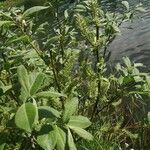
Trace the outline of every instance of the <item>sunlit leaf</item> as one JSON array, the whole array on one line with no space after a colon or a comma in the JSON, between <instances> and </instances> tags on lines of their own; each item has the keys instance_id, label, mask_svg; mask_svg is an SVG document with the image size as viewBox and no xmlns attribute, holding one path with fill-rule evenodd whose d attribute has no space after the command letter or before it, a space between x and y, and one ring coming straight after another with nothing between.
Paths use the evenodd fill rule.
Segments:
<instances>
[{"instance_id":1,"label":"sunlit leaf","mask_svg":"<svg viewBox=\"0 0 150 150\"><path fill-rule=\"evenodd\" d=\"M34 104L30 103L24 103L18 110L15 117L15 122L18 127L27 131L27 132L31 132L33 128L33 125L37 123L38 121L38 113L37 108Z\"/></svg>"},{"instance_id":2,"label":"sunlit leaf","mask_svg":"<svg viewBox=\"0 0 150 150\"><path fill-rule=\"evenodd\" d=\"M66 134L61 128L57 127L57 145L56 143L57 147L57 150L65 150L66 142Z\"/></svg>"},{"instance_id":3,"label":"sunlit leaf","mask_svg":"<svg viewBox=\"0 0 150 150\"><path fill-rule=\"evenodd\" d=\"M127 57L123 57L123 60L125 64L128 68L132 67L132 65L130 59Z\"/></svg>"},{"instance_id":4,"label":"sunlit leaf","mask_svg":"<svg viewBox=\"0 0 150 150\"><path fill-rule=\"evenodd\" d=\"M24 36L23 34L23 36L13 39L9 41L8 40L8 44L21 41L23 42L27 42L29 37L26 35Z\"/></svg>"},{"instance_id":5,"label":"sunlit leaf","mask_svg":"<svg viewBox=\"0 0 150 150\"><path fill-rule=\"evenodd\" d=\"M33 7L32 7L28 9L23 13L23 17L26 17L30 15L39 11L44 10L50 7L40 6L35 6Z\"/></svg>"},{"instance_id":6,"label":"sunlit leaf","mask_svg":"<svg viewBox=\"0 0 150 150\"><path fill-rule=\"evenodd\" d=\"M114 23L113 22L112 27L115 32L120 32L120 30L116 23Z\"/></svg>"},{"instance_id":7,"label":"sunlit leaf","mask_svg":"<svg viewBox=\"0 0 150 150\"><path fill-rule=\"evenodd\" d=\"M93 140L93 137L90 133L83 129L78 127L70 126L68 127L71 129L81 137L88 140Z\"/></svg>"},{"instance_id":8,"label":"sunlit leaf","mask_svg":"<svg viewBox=\"0 0 150 150\"><path fill-rule=\"evenodd\" d=\"M31 87L30 92L31 95L34 95L40 88L42 84L45 77L43 73L39 73Z\"/></svg>"},{"instance_id":9,"label":"sunlit leaf","mask_svg":"<svg viewBox=\"0 0 150 150\"><path fill-rule=\"evenodd\" d=\"M26 69L23 65L22 65L18 67L17 72L19 81L21 85L26 92L30 93L30 85L29 80L28 73Z\"/></svg>"},{"instance_id":10,"label":"sunlit leaf","mask_svg":"<svg viewBox=\"0 0 150 150\"><path fill-rule=\"evenodd\" d=\"M12 88L12 85L6 85L8 86L4 85L0 80L0 92L1 94L0 95L3 94Z\"/></svg>"},{"instance_id":11,"label":"sunlit leaf","mask_svg":"<svg viewBox=\"0 0 150 150\"><path fill-rule=\"evenodd\" d=\"M136 11L142 12L146 12L146 11L143 7L139 7L135 9L137 10Z\"/></svg>"},{"instance_id":12,"label":"sunlit leaf","mask_svg":"<svg viewBox=\"0 0 150 150\"><path fill-rule=\"evenodd\" d=\"M150 112L148 112L148 116L147 114L148 118L148 121L150 125Z\"/></svg>"},{"instance_id":13,"label":"sunlit leaf","mask_svg":"<svg viewBox=\"0 0 150 150\"><path fill-rule=\"evenodd\" d=\"M40 97L46 98L51 97L66 97L66 95L56 92L50 91L42 91L44 92L39 92L36 94L35 95L35 96Z\"/></svg>"},{"instance_id":14,"label":"sunlit leaf","mask_svg":"<svg viewBox=\"0 0 150 150\"><path fill-rule=\"evenodd\" d=\"M69 121L70 117L76 112L78 105L78 99L77 98L73 98L73 99L70 100L70 99L67 100L65 104L65 109L63 114L63 118L64 122L65 122Z\"/></svg>"},{"instance_id":15,"label":"sunlit leaf","mask_svg":"<svg viewBox=\"0 0 150 150\"><path fill-rule=\"evenodd\" d=\"M77 150L76 146L75 145L74 140L70 131L70 129L68 129L68 145L70 150Z\"/></svg>"},{"instance_id":16,"label":"sunlit leaf","mask_svg":"<svg viewBox=\"0 0 150 150\"><path fill-rule=\"evenodd\" d=\"M44 133L43 134L41 133L37 138L37 143L45 150L53 150L56 144L57 140L57 133L55 129L55 128L51 130L47 133L47 131L43 131ZM49 128L49 126L46 126L46 128Z\"/></svg>"},{"instance_id":17,"label":"sunlit leaf","mask_svg":"<svg viewBox=\"0 0 150 150\"><path fill-rule=\"evenodd\" d=\"M91 123L87 117L81 116L71 116L69 121L67 125L72 126L83 128L86 128L90 126L91 124Z\"/></svg>"},{"instance_id":18,"label":"sunlit leaf","mask_svg":"<svg viewBox=\"0 0 150 150\"><path fill-rule=\"evenodd\" d=\"M122 1L122 3L126 8L128 12L129 10L129 5L128 1Z\"/></svg>"},{"instance_id":19,"label":"sunlit leaf","mask_svg":"<svg viewBox=\"0 0 150 150\"><path fill-rule=\"evenodd\" d=\"M14 22L10 21L0 21L0 27L4 25L10 25Z\"/></svg>"},{"instance_id":20,"label":"sunlit leaf","mask_svg":"<svg viewBox=\"0 0 150 150\"><path fill-rule=\"evenodd\" d=\"M2 143L4 144L0 144L0 150L4 150L4 148L6 144L7 143Z\"/></svg>"}]
</instances>

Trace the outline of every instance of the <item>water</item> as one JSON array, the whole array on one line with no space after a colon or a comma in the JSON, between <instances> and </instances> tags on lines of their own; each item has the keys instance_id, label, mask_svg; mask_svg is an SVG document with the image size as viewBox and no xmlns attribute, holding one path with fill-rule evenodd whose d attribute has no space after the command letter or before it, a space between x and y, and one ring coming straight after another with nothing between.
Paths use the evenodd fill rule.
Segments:
<instances>
[{"instance_id":1,"label":"water","mask_svg":"<svg viewBox=\"0 0 150 150\"><path fill-rule=\"evenodd\" d=\"M133 23L124 23L121 28L122 34L118 36L117 37L112 43L109 47L109 50L112 52L111 59L112 62L117 62L124 56L128 56L129 58L135 62L139 62L143 63L146 67L146 69L150 71L150 0L128 0L128 1L131 5L135 5L141 2L146 10L146 12L142 13L139 18L134 19ZM106 6L110 7L112 10L111 4L111 2L114 6L117 1L118 0L105 0Z\"/></svg>"}]
</instances>

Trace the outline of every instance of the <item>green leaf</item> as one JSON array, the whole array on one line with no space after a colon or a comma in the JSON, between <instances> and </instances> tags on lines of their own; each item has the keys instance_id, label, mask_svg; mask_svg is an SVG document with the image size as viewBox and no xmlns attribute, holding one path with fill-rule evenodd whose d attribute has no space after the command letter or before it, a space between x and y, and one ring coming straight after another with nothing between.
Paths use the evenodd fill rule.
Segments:
<instances>
[{"instance_id":1,"label":"green leaf","mask_svg":"<svg viewBox=\"0 0 150 150\"><path fill-rule=\"evenodd\" d=\"M122 1L122 3L126 8L128 12L129 10L129 5L128 1Z\"/></svg>"},{"instance_id":2,"label":"green leaf","mask_svg":"<svg viewBox=\"0 0 150 150\"><path fill-rule=\"evenodd\" d=\"M51 44L59 40L60 36L58 35L59 36L54 36L48 39L45 44L45 47L47 47Z\"/></svg>"},{"instance_id":3,"label":"green leaf","mask_svg":"<svg viewBox=\"0 0 150 150\"><path fill-rule=\"evenodd\" d=\"M26 90L23 89L25 88L21 88L21 92L19 97L21 101L22 99L23 103L25 103L27 99L28 99L30 95L29 94Z\"/></svg>"},{"instance_id":4,"label":"green leaf","mask_svg":"<svg viewBox=\"0 0 150 150\"><path fill-rule=\"evenodd\" d=\"M66 9L64 12L64 17L67 19L69 15L68 16L68 11Z\"/></svg>"},{"instance_id":5,"label":"green leaf","mask_svg":"<svg viewBox=\"0 0 150 150\"><path fill-rule=\"evenodd\" d=\"M134 85L135 81L133 76L125 76L123 79L123 84L124 86L128 86L131 85L129 86Z\"/></svg>"},{"instance_id":6,"label":"green leaf","mask_svg":"<svg viewBox=\"0 0 150 150\"><path fill-rule=\"evenodd\" d=\"M90 133L83 129L78 127L70 126L68 127L71 129L81 137L88 140L93 140L93 137Z\"/></svg>"},{"instance_id":7,"label":"green leaf","mask_svg":"<svg viewBox=\"0 0 150 150\"><path fill-rule=\"evenodd\" d=\"M12 88L12 85L9 85L5 86L1 80L0 83L0 93L2 93L3 94ZM0 94L0 95L1 95L2 94Z\"/></svg>"},{"instance_id":8,"label":"green leaf","mask_svg":"<svg viewBox=\"0 0 150 150\"><path fill-rule=\"evenodd\" d=\"M23 17L26 17L32 14L45 9L46 9L50 7L40 6L35 6L33 7L28 9L23 13Z\"/></svg>"},{"instance_id":9,"label":"green leaf","mask_svg":"<svg viewBox=\"0 0 150 150\"><path fill-rule=\"evenodd\" d=\"M39 135L37 138L37 143L45 150L53 150L56 144L57 140L57 133L55 129L52 130L48 132L50 133L48 133Z\"/></svg>"},{"instance_id":10,"label":"green leaf","mask_svg":"<svg viewBox=\"0 0 150 150\"><path fill-rule=\"evenodd\" d=\"M66 95L56 92L50 91L42 91L44 92L40 92L36 94L35 95L35 96L40 97L46 98L51 97L66 97Z\"/></svg>"},{"instance_id":11,"label":"green leaf","mask_svg":"<svg viewBox=\"0 0 150 150\"><path fill-rule=\"evenodd\" d=\"M132 65L130 59L127 57L123 57L124 64L129 68L133 66Z\"/></svg>"},{"instance_id":12,"label":"green leaf","mask_svg":"<svg viewBox=\"0 0 150 150\"><path fill-rule=\"evenodd\" d=\"M87 117L81 116L71 116L69 121L67 125L72 126L83 128L86 128L90 126L91 124L91 123Z\"/></svg>"},{"instance_id":13,"label":"green leaf","mask_svg":"<svg viewBox=\"0 0 150 150\"><path fill-rule=\"evenodd\" d=\"M0 27L4 25L10 25L14 22L10 21L0 21Z\"/></svg>"},{"instance_id":14,"label":"green leaf","mask_svg":"<svg viewBox=\"0 0 150 150\"><path fill-rule=\"evenodd\" d=\"M74 10L74 11L79 13L80 12L86 12L87 11L87 7L86 9L85 5L82 5L78 4Z\"/></svg>"},{"instance_id":15,"label":"green leaf","mask_svg":"<svg viewBox=\"0 0 150 150\"><path fill-rule=\"evenodd\" d=\"M15 42L24 41L22 42L28 41L29 37L27 35L23 35L23 36L13 39L9 41L8 40L8 44L10 44Z\"/></svg>"},{"instance_id":16,"label":"green leaf","mask_svg":"<svg viewBox=\"0 0 150 150\"><path fill-rule=\"evenodd\" d=\"M148 121L150 125L150 112L148 112L148 116L147 114L148 118Z\"/></svg>"},{"instance_id":17,"label":"green leaf","mask_svg":"<svg viewBox=\"0 0 150 150\"><path fill-rule=\"evenodd\" d=\"M38 106L39 116L39 117L44 118L49 118L53 116L54 117L55 117L59 118L61 113L55 109L49 106L40 106L39 108Z\"/></svg>"},{"instance_id":18,"label":"green leaf","mask_svg":"<svg viewBox=\"0 0 150 150\"><path fill-rule=\"evenodd\" d=\"M66 134L61 128L57 127L56 126L57 132L57 144L56 144L57 146L57 150L65 150L66 142Z\"/></svg>"},{"instance_id":19,"label":"green leaf","mask_svg":"<svg viewBox=\"0 0 150 150\"><path fill-rule=\"evenodd\" d=\"M39 73L31 87L30 92L31 96L35 94L40 88L42 84L45 77L43 73Z\"/></svg>"},{"instance_id":20,"label":"green leaf","mask_svg":"<svg viewBox=\"0 0 150 150\"><path fill-rule=\"evenodd\" d=\"M122 102L122 99L120 99L117 101L112 103L113 106L115 107L119 106Z\"/></svg>"},{"instance_id":21,"label":"green leaf","mask_svg":"<svg viewBox=\"0 0 150 150\"><path fill-rule=\"evenodd\" d=\"M116 23L114 23L113 22L112 27L115 32L120 32L120 30Z\"/></svg>"},{"instance_id":22,"label":"green leaf","mask_svg":"<svg viewBox=\"0 0 150 150\"><path fill-rule=\"evenodd\" d=\"M11 89L12 87L12 85L10 85L2 87L4 93Z\"/></svg>"},{"instance_id":23,"label":"green leaf","mask_svg":"<svg viewBox=\"0 0 150 150\"><path fill-rule=\"evenodd\" d=\"M0 144L0 150L4 150L4 148L6 144L7 143L2 143L4 144Z\"/></svg>"},{"instance_id":24,"label":"green leaf","mask_svg":"<svg viewBox=\"0 0 150 150\"><path fill-rule=\"evenodd\" d=\"M30 93L30 85L29 80L28 73L26 69L23 65L22 65L18 67L17 72L19 81L24 90L28 93Z\"/></svg>"},{"instance_id":25,"label":"green leaf","mask_svg":"<svg viewBox=\"0 0 150 150\"><path fill-rule=\"evenodd\" d=\"M134 10L141 12L146 12L146 10L142 7L138 7Z\"/></svg>"},{"instance_id":26,"label":"green leaf","mask_svg":"<svg viewBox=\"0 0 150 150\"><path fill-rule=\"evenodd\" d=\"M70 131L70 129L68 129L68 145L70 150L77 150L76 146L75 145L74 140Z\"/></svg>"},{"instance_id":27,"label":"green leaf","mask_svg":"<svg viewBox=\"0 0 150 150\"><path fill-rule=\"evenodd\" d=\"M78 99L76 98L72 98L74 99L68 100L66 101L65 105L65 109L63 115L63 121L65 122L69 121L70 117L76 112L78 105Z\"/></svg>"},{"instance_id":28,"label":"green leaf","mask_svg":"<svg viewBox=\"0 0 150 150\"><path fill-rule=\"evenodd\" d=\"M34 104L30 103L26 103L22 105L18 110L15 117L15 122L18 127L27 131L27 132L31 132L34 124L36 124L38 121L38 113L37 108Z\"/></svg>"}]
</instances>

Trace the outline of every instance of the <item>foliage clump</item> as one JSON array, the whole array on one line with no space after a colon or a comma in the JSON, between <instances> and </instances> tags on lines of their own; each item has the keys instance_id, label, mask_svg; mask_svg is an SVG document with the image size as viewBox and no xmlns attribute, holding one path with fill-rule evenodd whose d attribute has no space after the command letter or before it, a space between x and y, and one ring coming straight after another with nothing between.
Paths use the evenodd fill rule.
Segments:
<instances>
[{"instance_id":1,"label":"foliage clump","mask_svg":"<svg viewBox=\"0 0 150 150\"><path fill-rule=\"evenodd\" d=\"M123 58L123 64L118 63L111 71L108 71L107 66L111 52L106 49L109 45L120 32L119 27L122 23L131 19L137 11L143 10L140 4L131 10L127 1L123 1L121 5L124 11L119 14L105 11L97 0L90 0L79 2L79 1L68 7L60 0L56 1L46 2L44 6L35 6L27 9L24 7L12 7L7 10L6 8L0 11L0 109L0 149L42 149L47 150L54 149L61 150L68 149L72 150L81 149L115 149L125 149L129 147L143 149L150 145L148 138L150 119L149 110L146 106L150 97L150 74L141 72L139 68L144 66L140 63L133 63L126 57Z\"/></svg>"}]
</instances>

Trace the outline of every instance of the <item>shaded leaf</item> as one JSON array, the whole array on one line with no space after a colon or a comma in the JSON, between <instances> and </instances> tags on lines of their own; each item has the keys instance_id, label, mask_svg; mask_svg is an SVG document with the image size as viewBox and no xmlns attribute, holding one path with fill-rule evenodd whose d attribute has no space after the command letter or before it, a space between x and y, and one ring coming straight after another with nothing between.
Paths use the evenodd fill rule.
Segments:
<instances>
[{"instance_id":1,"label":"shaded leaf","mask_svg":"<svg viewBox=\"0 0 150 150\"><path fill-rule=\"evenodd\" d=\"M39 108L38 106L39 116L41 118L49 118L53 116L54 117L55 117L59 118L61 113L55 109L49 106L40 106Z\"/></svg>"}]
</instances>

